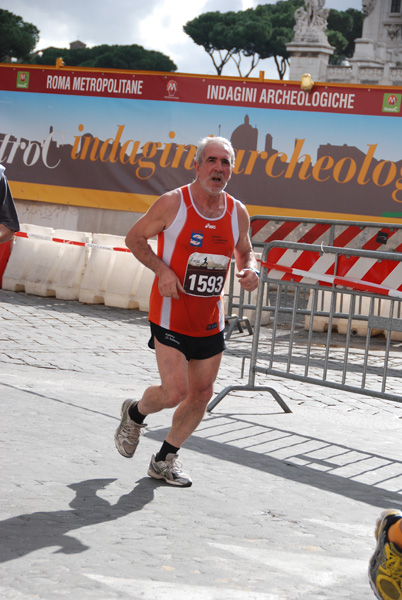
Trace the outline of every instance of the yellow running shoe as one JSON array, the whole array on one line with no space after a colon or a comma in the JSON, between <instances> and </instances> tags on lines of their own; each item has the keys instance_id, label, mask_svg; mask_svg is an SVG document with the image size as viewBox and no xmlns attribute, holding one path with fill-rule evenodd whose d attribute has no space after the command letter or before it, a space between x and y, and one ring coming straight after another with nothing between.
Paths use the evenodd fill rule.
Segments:
<instances>
[{"instance_id":1,"label":"yellow running shoe","mask_svg":"<svg viewBox=\"0 0 402 600\"><path fill-rule=\"evenodd\" d=\"M375 534L377 541L377 545L374 553L370 560L369 567L369 576L370 584L377 598L381 600L402 600L402 549L397 546L388 540L388 531L391 525L402 518L402 511L390 509L381 514L381 516L377 523Z\"/></svg>"}]
</instances>

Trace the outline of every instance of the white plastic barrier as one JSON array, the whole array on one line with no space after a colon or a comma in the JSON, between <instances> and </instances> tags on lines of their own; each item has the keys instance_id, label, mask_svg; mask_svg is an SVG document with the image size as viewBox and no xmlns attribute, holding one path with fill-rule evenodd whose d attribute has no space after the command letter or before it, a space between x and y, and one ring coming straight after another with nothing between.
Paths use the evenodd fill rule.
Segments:
<instances>
[{"instance_id":1,"label":"white plastic barrier","mask_svg":"<svg viewBox=\"0 0 402 600\"><path fill-rule=\"evenodd\" d=\"M55 230L53 235L55 239L69 240L73 242L79 242L81 245L77 245L66 243L57 243L53 242L53 246L60 246L57 258L55 274L53 276L52 287L55 293L56 298L63 300L78 300L80 288L90 253L90 249L86 244L90 243L92 239L92 233L84 232L61 230Z\"/></svg>"},{"instance_id":2,"label":"white plastic barrier","mask_svg":"<svg viewBox=\"0 0 402 600\"><path fill-rule=\"evenodd\" d=\"M111 248L126 248L124 237L105 234L94 234L92 251L87 264L81 284L79 294L79 301L84 303L93 304L103 303L108 306L129 309L138 309L142 311L149 311L149 296L154 276L153 272L146 268L129 252L124 252L117 250L111 250ZM150 244L156 252L156 241L151 240ZM109 248L95 247L97 246L104 246Z\"/></svg>"},{"instance_id":3,"label":"white plastic barrier","mask_svg":"<svg viewBox=\"0 0 402 600\"><path fill-rule=\"evenodd\" d=\"M136 297L136 293L139 286L143 271L145 267L130 253L113 252L110 264L110 269L103 296L105 305L113 307L132 309L140 308Z\"/></svg>"},{"instance_id":4,"label":"white plastic barrier","mask_svg":"<svg viewBox=\"0 0 402 600\"><path fill-rule=\"evenodd\" d=\"M139 311L148 312L149 310L149 298L151 290L155 275L151 270L145 267L139 263L142 268L140 271L138 286L135 293L135 299L138 304ZM155 254L157 251L157 240L151 240L153 239L147 240Z\"/></svg>"},{"instance_id":5,"label":"white plastic barrier","mask_svg":"<svg viewBox=\"0 0 402 600\"><path fill-rule=\"evenodd\" d=\"M370 298L356 297L353 314L368 316L373 314L378 315L382 314L382 307L388 302L388 314L385 316L389 316L389 300L383 299L374 299L373 302ZM349 314L350 308L351 294L336 293L336 301L335 312L340 313ZM332 292L327 292L317 291L317 311L330 312L332 299ZM351 334L364 337L367 335L368 321L362 320L352 319L350 326ZM329 317L314 315L313 322L313 331L320 332L328 331ZM343 318L332 318L332 329L337 331L340 335L346 335L348 328L348 317ZM308 299L307 310L312 310L312 304L313 292L311 291ZM370 333L373 336L383 333L383 330L373 328ZM310 325L310 316L306 314L305 321L305 329L309 329Z\"/></svg>"},{"instance_id":6,"label":"white plastic barrier","mask_svg":"<svg viewBox=\"0 0 402 600\"><path fill-rule=\"evenodd\" d=\"M30 238L16 237L12 249L11 255L3 276L3 289L13 291L22 291L43 296L54 295L54 291L48 288L48 281L51 277L56 267L56 261L59 250L57 245L49 241L36 238ZM54 229L30 224L21 224L21 230L29 234L31 233L40 236L51 237Z\"/></svg>"},{"instance_id":7,"label":"white plastic barrier","mask_svg":"<svg viewBox=\"0 0 402 600\"><path fill-rule=\"evenodd\" d=\"M393 310L391 310L391 301L387 299L383 299L385 300L381 300L380 313L381 317L389 318L391 317L397 319L402 319L401 309L399 304L394 304ZM391 331L391 341L402 341L402 333L397 331ZM390 334L387 330L385 333L386 337Z\"/></svg>"},{"instance_id":8,"label":"white plastic barrier","mask_svg":"<svg viewBox=\"0 0 402 600\"><path fill-rule=\"evenodd\" d=\"M48 228L27 224L23 224L15 240L14 248L3 276L3 288L13 291L22 291L42 296L54 296L63 300L78 300L83 303L98 304L127 309L138 309L145 312L149 312L149 298L155 274L138 261L126 247L124 237L105 234L97 234ZM245 309L243 314L254 324L255 309ZM236 277L234 285L236 295L240 295L240 286ZM257 290L251 294L250 304L256 304ZM153 250L157 252L157 240L148 240ZM265 313L262 324L269 323L269 314ZM228 281L225 286L227 291Z\"/></svg>"},{"instance_id":9,"label":"white plastic barrier","mask_svg":"<svg viewBox=\"0 0 402 600\"><path fill-rule=\"evenodd\" d=\"M109 305L123 308L138 308L131 294L128 284L135 276L136 265L130 253L113 251L112 247L125 248L124 237L99 233L93 235L93 246L82 280L79 293L79 302L91 304L106 304L105 297L109 293L109 300L115 302Z\"/></svg>"}]
</instances>

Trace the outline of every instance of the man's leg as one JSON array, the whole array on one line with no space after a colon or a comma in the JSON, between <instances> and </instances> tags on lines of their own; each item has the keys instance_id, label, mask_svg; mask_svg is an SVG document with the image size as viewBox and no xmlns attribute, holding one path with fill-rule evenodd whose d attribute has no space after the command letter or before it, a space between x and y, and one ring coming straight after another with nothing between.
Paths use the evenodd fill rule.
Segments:
<instances>
[{"instance_id":1,"label":"man's leg","mask_svg":"<svg viewBox=\"0 0 402 600\"><path fill-rule=\"evenodd\" d=\"M188 368L189 378L189 388L187 396L178 406L173 416L172 425L166 440L171 444L177 447L181 447L188 438L195 430L203 418L209 401L213 393L213 386L218 373L222 357L222 352L210 358L202 360L190 360Z\"/></svg>"},{"instance_id":2,"label":"man's leg","mask_svg":"<svg viewBox=\"0 0 402 600\"><path fill-rule=\"evenodd\" d=\"M153 385L147 388L137 406L140 413L146 415L155 413L167 408L174 408L188 395L189 383L188 362L184 354L175 348L168 346L162 344L155 339L155 349L158 368L161 381L161 385Z\"/></svg>"},{"instance_id":3,"label":"man's leg","mask_svg":"<svg viewBox=\"0 0 402 600\"><path fill-rule=\"evenodd\" d=\"M219 354L211 358L202 360L191 360L186 364L187 370L187 394L180 402L174 414L171 428L159 452L152 457L148 472L151 477L158 479L163 479L170 484L183 487L188 487L192 485L192 481L189 475L181 470L181 466L177 459L177 454L181 446L197 427L204 416L207 405L213 393L213 385L217 375L223 353ZM162 355L164 355L163 349L160 355L161 372L165 372ZM171 378L171 369L168 369L167 380ZM162 378L162 389L166 389L164 382ZM177 405L177 397L175 402L172 406ZM173 399L172 392L169 397ZM172 380L175 381L175 373Z\"/></svg>"},{"instance_id":4,"label":"man's leg","mask_svg":"<svg viewBox=\"0 0 402 600\"><path fill-rule=\"evenodd\" d=\"M133 456L139 440L143 418L164 409L177 407L173 417L172 426L160 452L152 457L148 473L153 477L164 479L169 483L185 487L190 486L192 482L189 476L182 472L176 460L178 451L187 438L191 435L203 418L208 403L213 393L213 385L217 376L222 356L220 353L208 359L188 361L183 353L172 347L163 345L155 339L155 349L161 384L148 387L145 391L141 400L135 403L129 400L124 403L122 409L122 422L115 434L116 446L121 454L128 457ZM141 420L137 424L134 419L133 412L142 415Z\"/></svg>"},{"instance_id":5,"label":"man's leg","mask_svg":"<svg viewBox=\"0 0 402 600\"><path fill-rule=\"evenodd\" d=\"M188 367L186 357L175 348L163 345L155 339L155 347L158 366L162 384L148 387L145 391L140 401L126 400L123 404L121 410L121 421L115 433L115 445L120 454L127 458L131 458L135 452L145 427L144 420L147 415L158 412L165 408L175 407L188 394Z\"/></svg>"}]
</instances>

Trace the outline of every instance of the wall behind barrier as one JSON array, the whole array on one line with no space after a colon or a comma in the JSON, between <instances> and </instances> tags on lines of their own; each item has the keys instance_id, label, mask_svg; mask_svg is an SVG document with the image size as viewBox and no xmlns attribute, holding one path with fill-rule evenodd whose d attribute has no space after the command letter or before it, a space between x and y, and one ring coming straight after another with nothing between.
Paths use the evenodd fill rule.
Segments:
<instances>
[{"instance_id":1,"label":"wall behind barrier","mask_svg":"<svg viewBox=\"0 0 402 600\"><path fill-rule=\"evenodd\" d=\"M236 166L227 190L247 204L251 214L394 221L402 219L401 88L316 84L310 92L301 91L299 83L236 78L109 70L60 68L2 64L0 68L0 162L5 166L15 199L125 211L142 212L163 192L191 181L194 175L193 164L196 142L205 135L221 135L231 139L237 151Z\"/></svg>"}]
</instances>

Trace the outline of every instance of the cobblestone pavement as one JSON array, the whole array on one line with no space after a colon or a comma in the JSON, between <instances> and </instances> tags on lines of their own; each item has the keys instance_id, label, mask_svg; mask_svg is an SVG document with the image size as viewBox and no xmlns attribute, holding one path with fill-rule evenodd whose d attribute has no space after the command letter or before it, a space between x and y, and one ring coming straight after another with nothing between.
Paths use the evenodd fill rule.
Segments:
<instances>
[{"instance_id":1,"label":"cobblestone pavement","mask_svg":"<svg viewBox=\"0 0 402 600\"><path fill-rule=\"evenodd\" d=\"M114 448L113 436L123 399L137 396L158 377L153 352L147 348L148 326L145 313L0 291L0 427L1 431L0 594L4 599L151 600L365 600L373 597L367 581L367 564L374 547L373 528L382 509L402 505L402 450L399 444L402 404L278 378L268 379L293 411L286 415L269 393L233 391L207 416L179 454L194 483L190 489L176 489L145 476L150 458L168 432L172 410L153 415L133 460L123 459ZM234 335L229 342L215 390L247 383L240 376L243 355L249 352L250 338Z\"/></svg>"}]
</instances>

